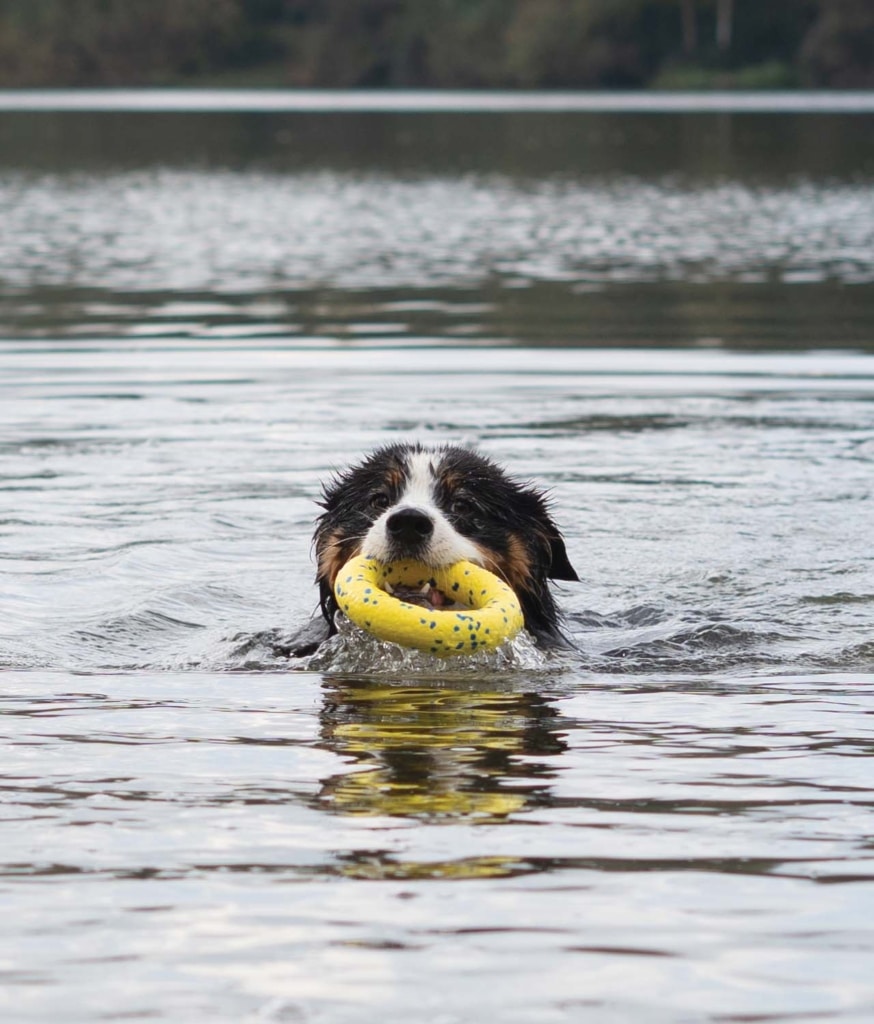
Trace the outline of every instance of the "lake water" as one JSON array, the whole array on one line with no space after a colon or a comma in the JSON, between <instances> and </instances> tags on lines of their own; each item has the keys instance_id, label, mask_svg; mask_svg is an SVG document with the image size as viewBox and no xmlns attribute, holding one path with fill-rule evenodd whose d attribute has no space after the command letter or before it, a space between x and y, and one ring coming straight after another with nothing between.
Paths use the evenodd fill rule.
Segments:
<instances>
[{"instance_id":1,"label":"lake water","mask_svg":"<svg viewBox=\"0 0 874 1024\"><path fill-rule=\"evenodd\" d=\"M0 660L3 684L0 1012L9 1021L499 1022L869 1022L874 1014L874 554L874 113L840 112L515 111L257 110L15 110L0 97ZM582 582L559 587L576 652L548 658L522 642L505 657L438 665L346 638L314 660L289 661L273 642L306 621L316 605L310 542L321 481L374 445L402 439L470 443L549 491Z\"/></svg>"}]
</instances>

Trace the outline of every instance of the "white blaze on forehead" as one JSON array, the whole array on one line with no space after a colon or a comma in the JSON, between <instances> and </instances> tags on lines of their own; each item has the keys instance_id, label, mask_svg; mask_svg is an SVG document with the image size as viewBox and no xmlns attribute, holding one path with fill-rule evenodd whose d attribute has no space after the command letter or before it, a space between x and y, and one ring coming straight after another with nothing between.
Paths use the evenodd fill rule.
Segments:
<instances>
[{"instance_id":1,"label":"white blaze on forehead","mask_svg":"<svg viewBox=\"0 0 874 1024\"><path fill-rule=\"evenodd\" d=\"M385 561L397 556L392 548L386 525L391 515L400 509L417 509L428 515L433 523L433 532L425 550L421 554L422 560L434 566L449 565L464 559L482 565L482 555L479 548L470 540L457 532L437 504L435 498L436 474L435 453L426 451L410 453L406 468L406 483L396 504L385 511L374 523L364 540L363 553Z\"/></svg>"},{"instance_id":2,"label":"white blaze on forehead","mask_svg":"<svg viewBox=\"0 0 874 1024\"><path fill-rule=\"evenodd\" d=\"M405 486L399 500L398 506L415 507L430 510L435 508L434 493L435 473L432 458L432 453L425 451L412 453L407 468L407 478Z\"/></svg>"}]
</instances>

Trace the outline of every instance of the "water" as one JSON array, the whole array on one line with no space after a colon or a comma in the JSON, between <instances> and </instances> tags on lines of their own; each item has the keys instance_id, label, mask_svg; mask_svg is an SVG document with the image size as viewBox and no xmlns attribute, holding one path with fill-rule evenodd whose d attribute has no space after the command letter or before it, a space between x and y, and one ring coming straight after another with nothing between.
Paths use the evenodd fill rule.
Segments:
<instances>
[{"instance_id":1,"label":"water","mask_svg":"<svg viewBox=\"0 0 874 1024\"><path fill-rule=\"evenodd\" d=\"M869 1021L874 1011L871 726L874 699L872 464L874 460L874 168L869 115L347 114L7 114L0 116L0 561L4 816L0 1006L9 1021L167 1020L512 1022ZM549 490L582 583L559 587L577 652L548 658L523 643L503 658L439 667L347 639L308 662L282 656L282 641L315 610L310 541L320 481L373 445L402 438L471 443Z\"/></svg>"}]
</instances>

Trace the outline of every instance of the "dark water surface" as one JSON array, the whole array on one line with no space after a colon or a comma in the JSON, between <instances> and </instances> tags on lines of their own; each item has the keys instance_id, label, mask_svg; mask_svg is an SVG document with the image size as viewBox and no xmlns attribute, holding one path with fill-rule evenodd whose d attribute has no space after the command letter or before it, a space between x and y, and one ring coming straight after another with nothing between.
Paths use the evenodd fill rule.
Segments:
<instances>
[{"instance_id":1,"label":"dark water surface","mask_svg":"<svg viewBox=\"0 0 874 1024\"><path fill-rule=\"evenodd\" d=\"M874 1016L874 627L874 117L869 113L346 113L0 113L0 656L3 692L0 1014L9 1021L553 1022L869 1022ZM582 583L560 587L577 653L547 658L522 641L504 658L438 666L347 640L311 662L288 662L268 641L307 619L315 604L309 545L320 481L372 445L403 438L471 443L550 490Z\"/></svg>"}]
</instances>

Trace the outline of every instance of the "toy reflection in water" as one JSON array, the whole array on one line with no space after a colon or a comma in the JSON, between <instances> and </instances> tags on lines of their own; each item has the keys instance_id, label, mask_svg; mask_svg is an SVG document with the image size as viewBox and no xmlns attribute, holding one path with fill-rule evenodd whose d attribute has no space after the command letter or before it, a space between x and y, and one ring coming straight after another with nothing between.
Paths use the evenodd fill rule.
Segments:
<instances>
[{"instance_id":1,"label":"toy reflection in water","mask_svg":"<svg viewBox=\"0 0 874 1024\"><path fill-rule=\"evenodd\" d=\"M392 816L494 822L546 800L551 772L548 761L538 762L537 757L549 758L567 749L558 734L558 713L537 693L441 687L433 685L392 685L380 680L326 680L327 690L322 719L322 735L328 746L338 754L355 757L362 768L325 779L320 796L321 804L341 814Z\"/></svg>"}]
</instances>

